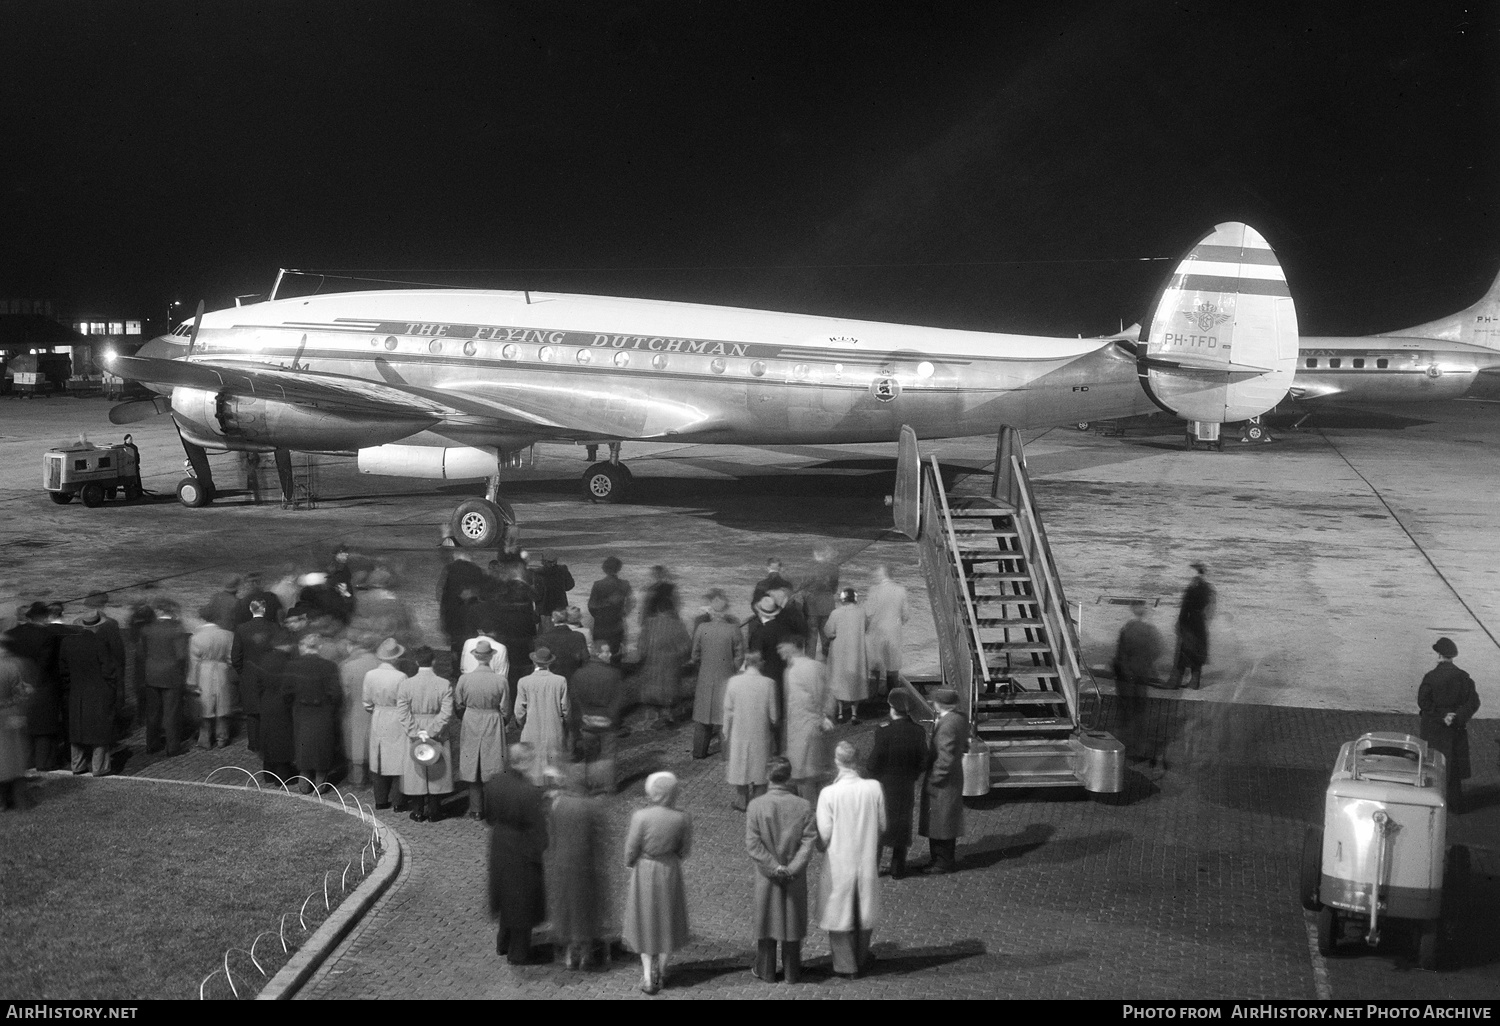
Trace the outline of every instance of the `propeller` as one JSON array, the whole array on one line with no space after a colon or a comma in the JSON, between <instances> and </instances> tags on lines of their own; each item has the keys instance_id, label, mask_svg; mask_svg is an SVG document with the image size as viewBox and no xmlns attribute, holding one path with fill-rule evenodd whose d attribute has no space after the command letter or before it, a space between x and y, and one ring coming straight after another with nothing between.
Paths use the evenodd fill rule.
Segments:
<instances>
[{"instance_id":1,"label":"propeller","mask_svg":"<svg viewBox=\"0 0 1500 1026\"><path fill-rule=\"evenodd\" d=\"M122 425L135 423L157 415L172 412L170 398L162 395L146 399L130 400L112 407L108 414L111 424ZM191 357L194 352L205 308L204 300L200 300L197 306L187 347L185 358ZM155 346L155 342L148 344L148 352L150 346Z\"/></svg>"},{"instance_id":2,"label":"propeller","mask_svg":"<svg viewBox=\"0 0 1500 1026\"><path fill-rule=\"evenodd\" d=\"M193 354L197 338L201 327L201 323L205 307L204 301L201 298L197 306L187 348L186 358L190 358Z\"/></svg>"}]
</instances>

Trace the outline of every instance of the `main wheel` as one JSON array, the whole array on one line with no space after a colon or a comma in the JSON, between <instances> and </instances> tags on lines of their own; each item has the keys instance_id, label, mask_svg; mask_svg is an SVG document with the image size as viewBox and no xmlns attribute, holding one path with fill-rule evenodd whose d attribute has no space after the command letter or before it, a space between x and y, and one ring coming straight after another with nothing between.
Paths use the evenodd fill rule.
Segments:
<instances>
[{"instance_id":1,"label":"main wheel","mask_svg":"<svg viewBox=\"0 0 1500 1026\"><path fill-rule=\"evenodd\" d=\"M1081 432L1087 432L1091 426L1091 422L1085 421L1076 422L1076 429Z\"/></svg>"},{"instance_id":2,"label":"main wheel","mask_svg":"<svg viewBox=\"0 0 1500 1026\"><path fill-rule=\"evenodd\" d=\"M1263 440L1265 436L1265 431L1263 427L1257 424L1252 424L1247 429L1246 434L1248 439L1253 442L1259 442Z\"/></svg>"},{"instance_id":3,"label":"main wheel","mask_svg":"<svg viewBox=\"0 0 1500 1026\"><path fill-rule=\"evenodd\" d=\"M60 505L65 505L70 503L73 498L73 493L60 491L49 491L49 496L54 503Z\"/></svg>"},{"instance_id":4,"label":"main wheel","mask_svg":"<svg viewBox=\"0 0 1500 1026\"><path fill-rule=\"evenodd\" d=\"M451 523L454 538L462 547L488 547L496 544L506 521L499 507L485 499L470 499L460 504L452 514Z\"/></svg>"},{"instance_id":5,"label":"main wheel","mask_svg":"<svg viewBox=\"0 0 1500 1026\"><path fill-rule=\"evenodd\" d=\"M200 508L207 505L211 502L212 497L208 489L202 485L196 477L186 477L180 481L177 487L177 496L182 504L190 508Z\"/></svg>"},{"instance_id":6,"label":"main wheel","mask_svg":"<svg viewBox=\"0 0 1500 1026\"><path fill-rule=\"evenodd\" d=\"M616 503L623 501L624 493L629 482L627 472L623 472L620 465L607 462L593 464L585 473L582 479L586 497L593 501Z\"/></svg>"},{"instance_id":7,"label":"main wheel","mask_svg":"<svg viewBox=\"0 0 1500 1026\"><path fill-rule=\"evenodd\" d=\"M1309 911L1318 911L1321 906L1319 895L1321 872L1321 853L1323 838L1323 830L1319 827L1309 827L1305 835L1302 857L1299 889L1302 907Z\"/></svg>"},{"instance_id":8,"label":"main wheel","mask_svg":"<svg viewBox=\"0 0 1500 1026\"><path fill-rule=\"evenodd\" d=\"M105 487L97 482L89 482L83 486L79 494L84 505L89 508L96 508L102 505L105 500Z\"/></svg>"},{"instance_id":9,"label":"main wheel","mask_svg":"<svg viewBox=\"0 0 1500 1026\"><path fill-rule=\"evenodd\" d=\"M1336 944L1338 924L1334 910L1329 907L1325 906L1318 911L1317 926L1317 946L1319 953L1325 956L1333 954Z\"/></svg>"},{"instance_id":10,"label":"main wheel","mask_svg":"<svg viewBox=\"0 0 1500 1026\"><path fill-rule=\"evenodd\" d=\"M1438 961L1438 922L1434 920L1428 920L1421 925L1418 939L1417 952L1417 959L1419 968L1430 971L1436 970Z\"/></svg>"}]
</instances>

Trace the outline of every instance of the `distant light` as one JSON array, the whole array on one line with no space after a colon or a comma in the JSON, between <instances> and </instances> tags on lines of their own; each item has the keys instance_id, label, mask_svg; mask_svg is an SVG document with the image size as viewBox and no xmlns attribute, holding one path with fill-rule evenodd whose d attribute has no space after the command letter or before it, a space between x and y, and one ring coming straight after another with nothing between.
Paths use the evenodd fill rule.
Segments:
<instances>
[{"instance_id":1,"label":"distant light","mask_svg":"<svg viewBox=\"0 0 1500 1026\"><path fill-rule=\"evenodd\" d=\"M116 351L111 348L107 348L103 350L101 358L104 363L108 365L112 365L117 355Z\"/></svg>"}]
</instances>

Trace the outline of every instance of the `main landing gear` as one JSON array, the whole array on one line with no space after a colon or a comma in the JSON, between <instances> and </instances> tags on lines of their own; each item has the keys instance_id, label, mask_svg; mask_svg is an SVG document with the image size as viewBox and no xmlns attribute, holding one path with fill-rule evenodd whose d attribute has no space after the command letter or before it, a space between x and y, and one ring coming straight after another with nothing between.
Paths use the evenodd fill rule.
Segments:
<instances>
[{"instance_id":1,"label":"main landing gear","mask_svg":"<svg viewBox=\"0 0 1500 1026\"><path fill-rule=\"evenodd\" d=\"M610 456L608 460L592 464L582 475L584 496L593 502L618 503L624 501L625 495L633 479L633 475L626 464L619 460L620 442L609 443ZM596 451L595 446L588 446L590 459Z\"/></svg>"},{"instance_id":2,"label":"main landing gear","mask_svg":"<svg viewBox=\"0 0 1500 1026\"><path fill-rule=\"evenodd\" d=\"M489 478L486 498L465 500L452 512L443 543L469 548L502 548L506 536L516 525L516 517L511 506L499 498L499 475Z\"/></svg>"},{"instance_id":3,"label":"main landing gear","mask_svg":"<svg viewBox=\"0 0 1500 1026\"><path fill-rule=\"evenodd\" d=\"M190 508L201 508L211 503L217 495L205 449L181 436L179 431L180 439L187 457L188 475L177 484L176 493L180 502ZM280 484L286 504L293 503L295 487L290 450L278 447L273 453Z\"/></svg>"}]
</instances>

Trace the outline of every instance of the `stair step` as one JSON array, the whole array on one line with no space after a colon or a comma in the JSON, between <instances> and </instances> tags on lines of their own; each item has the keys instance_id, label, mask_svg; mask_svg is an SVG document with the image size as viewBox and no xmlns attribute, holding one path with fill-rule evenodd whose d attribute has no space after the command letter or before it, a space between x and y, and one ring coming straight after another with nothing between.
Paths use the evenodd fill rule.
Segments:
<instances>
[{"instance_id":1,"label":"stair step","mask_svg":"<svg viewBox=\"0 0 1500 1026\"><path fill-rule=\"evenodd\" d=\"M961 523L957 523L953 525L954 534L961 539L976 537L991 537L1013 539L1019 538L1019 533L1008 528L982 524L975 520L971 519Z\"/></svg>"},{"instance_id":2,"label":"stair step","mask_svg":"<svg viewBox=\"0 0 1500 1026\"><path fill-rule=\"evenodd\" d=\"M1073 728L1072 719L1065 717L1028 717L1024 718L995 718L982 721L976 725L981 736L987 732L1000 732L1004 733L1050 731L1065 730L1070 732Z\"/></svg>"},{"instance_id":3,"label":"stair step","mask_svg":"<svg viewBox=\"0 0 1500 1026\"><path fill-rule=\"evenodd\" d=\"M1047 680L1060 678L1060 671L1055 667L1042 667L1018 668L1012 667L1005 670L1012 677L1029 679Z\"/></svg>"},{"instance_id":4,"label":"stair step","mask_svg":"<svg viewBox=\"0 0 1500 1026\"><path fill-rule=\"evenodd\" d=\"M983 631L990 630L1017 629L1045 627L1044 621L1038 618L1016 617L987 617L978 612L976 607L977 623L983 637Z\"/></svg>"},{"instance_id":5,"label":"stair step","mask_svg":"<svg viewBox=\"0 0 1500 1026\"><path fill-rule=\"evenodd\" d=\"M950 504L949 511L953 517L965 517L970 518L982 516L986 517L1013 516L1015 512L1013 508L1005 504L997 503L985 503L981 500L970 505L971 500L960 500Z\"/></svg>"},{"instance_id":6,"label":"stair step","mask_svg":"<svg viewBox=\"0 0 1500 1026\"><path fill-rule=\"evenodd\" d=\"M996 561L1019 562L1025 561L1025 555L1017 550L1009 550L990 548L980 548L965 546L960 544L957 550L959 557L964 560L973 561Z\"/></svg>"},{"instance_id":7,"label":"stair step","mask_svg":"<svg viewBox=\"0 0 1500 1026\"><path fill-rule=\"evenodd\" d=\"M1053 647L1050 643L1025 641L1021 642L992 641L983 639L981 634L981 639L985 652L1041 653L1049 653L1053 651Z\"/></svg>"},{"instance_id":8,"label":"stair step","mask_svg":"<svg viewBox=\"0 0 1500 1026\"><path fill-rule=\"evenodd\" d=\"M992 789L1043 787L1084 787L1083 781L1073 772L1056 771L1012 774L998 780L992 779L990 785Z\"/></svg>"},{"instance_id":9,"label":"stair step","mask_svg":"<svg viewBox=\"0 0 1500 1026\"><path fill-rule=\"evenodd\" d=\"M1065 704L1067 699L1059 692L1030 691L1010 694L1005 696L981 694L976 705L981 709L996 709L1013 708L1020 705L1042 705Z\"/></svg>"},{"instance_id":10,"label":"stair step","mask_svg":"<svg viewBox=\"0 0 1500 1026\"><path fill-rule=\"evenodd\" d=\"M1041 757L1052 756L1072 756L1075 750L1073 741L1066 739L1042 738L998 738L987 741L992 758L999 758L1013 756Z\"/></svg>"},{"instance_id":11,"label":"stair step","mask_svg":"<svg viewBox=\"0 0 1500 1026\"><path fill-rule=\"evenodd\" d=\"M971 569L968 574L970 579L977 580L1009 582L1029 582L1033 579L1029 574L999 571L992 571L976 569ZM989 595L985 597L998 597Z\"/></svg>"}]
</instances>

